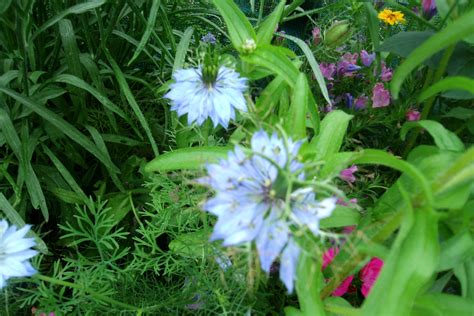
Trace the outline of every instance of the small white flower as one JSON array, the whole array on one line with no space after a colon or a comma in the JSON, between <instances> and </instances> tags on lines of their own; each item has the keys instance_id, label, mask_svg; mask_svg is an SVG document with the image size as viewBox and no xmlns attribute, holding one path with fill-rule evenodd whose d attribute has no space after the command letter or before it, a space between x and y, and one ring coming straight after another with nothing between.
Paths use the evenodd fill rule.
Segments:
<instances>
[{"instance_id":1,"label":"small white flower","mask_svg":"<svg viewBox=\"0 0 474 316\"><path fill-rule=\"evenodd\" d=\"M0 220L0 289L6 285L6 281L11 277L24 277L33 275L36 271L31 265L28 260L36 255L37 251L29 249L35 245L34 238L24 238L31 226L26 224L22 229L17 230L16 226L9 226L5 220Z\"/></svg>"},{"instance_id":2,"label":"small white flower","mask_svg":"<svg viewBox=\"0 0 474 316\"><path fill-rule=\"evenodd\" d=\"M220 66L213 82L206 82L203 78L203 67L177 70L173 75L175 83L171 84L171 90L164 96L172 101L172 105L171 110L176 111L179 117L187 113L188 117L188 124L195 122L201 126L207 118L211 119L215 127L219 124L226 128L230 120L235 118L235 109L246 112L247 108L243 93L247 87L247 80L243 78L234 70L224 66Z\"/></svg>"}]
</instances>

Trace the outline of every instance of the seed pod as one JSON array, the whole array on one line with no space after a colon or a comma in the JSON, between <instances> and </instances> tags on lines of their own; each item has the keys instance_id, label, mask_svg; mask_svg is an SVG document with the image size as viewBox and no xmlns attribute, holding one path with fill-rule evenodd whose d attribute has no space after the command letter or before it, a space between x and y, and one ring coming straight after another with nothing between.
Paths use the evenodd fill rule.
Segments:
<instances>
[{"instance_id":1,"label":"seed pod","mask_svg":"<svg viewBox=\"0 0 474 316\"><path fill-rule=\"evenodd\" d=\"M350 37L352 33L352 29L350 27L350 23L346 20L341 20L343 21L338 21L332 24L325 32L324 41L326 46L333 48L339 46L344 42Z\"/></svg>"}]
</instances>

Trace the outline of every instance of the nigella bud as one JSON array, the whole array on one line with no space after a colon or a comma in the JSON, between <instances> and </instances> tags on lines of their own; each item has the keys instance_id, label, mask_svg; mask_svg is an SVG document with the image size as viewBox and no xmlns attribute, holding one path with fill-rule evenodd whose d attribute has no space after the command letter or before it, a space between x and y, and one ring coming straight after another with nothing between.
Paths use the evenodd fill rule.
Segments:
<instances>
[{"instance_id":1,"label":"nigella bud","mask_svg":"<svg viewBox=\"0 0 474 316\"><path fill-rule=\"evenodd\" d=\"M352 32L350 27L350 23L346 20L338 21L332 24L329 29L325 31L324 41L327 46L332 48L340 46L343 43L351 36Z\"/></svg>"},{"instance_id":2,"label":"nigella bud","mask_svg":"<svg viewBox=\"0 0 474 316\"><path fill-rule=\"evenodd\" d=\"M255 50L257 46L255 40L251 39L246 39L244 43L242 45L242 49L244 53L251 53Z\"/></svg>"}]
</instances>

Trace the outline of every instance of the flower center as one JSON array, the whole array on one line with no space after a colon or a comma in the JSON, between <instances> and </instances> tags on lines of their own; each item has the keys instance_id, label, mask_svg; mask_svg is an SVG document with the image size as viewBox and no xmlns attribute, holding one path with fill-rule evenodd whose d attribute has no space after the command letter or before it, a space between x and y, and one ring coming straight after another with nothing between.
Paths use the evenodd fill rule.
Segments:
<instances>
[{"instance_id":1,"label":"flower center","mask_svg":"<svg viewBox=\"0 0 474 316\"><path fill-rule=\"evenodd\" d=\"M208 51L205 56L204 59L204 64L202 70L202 79L206 87L210 90L213 88L216 82L217 77L219 68L218 61L218 56L210 51Z\"/></svg>"}]
</instances>

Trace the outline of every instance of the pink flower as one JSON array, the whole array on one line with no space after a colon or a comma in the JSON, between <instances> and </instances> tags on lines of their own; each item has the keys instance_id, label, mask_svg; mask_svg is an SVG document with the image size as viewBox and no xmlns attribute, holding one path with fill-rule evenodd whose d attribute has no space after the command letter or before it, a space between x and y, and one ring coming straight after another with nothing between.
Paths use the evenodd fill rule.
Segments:
<instances>
[{"instance_id":1,"label":"pink flower","mask_svg":"<svg viewBox=\"0 0 474 316\"><path fill-rule=\"evenodd\" d=\"M346 278L332 293L333 296L342 296L347 292L350 285L353 279L352 275ZM338 248L329 248L323 255L323 257L322 270L326 268L333 260L339 251Z\"/></svg>"},{"instance_id":2,"label":"pink flower","mask_svg":"<svg viewBox=\"0 0 474 316\"><path fill-rule=\"evenodd\" d=\"M39 310L35 307L32 307L31 310L32 315L36 315L36 312ZM55 316L55 313L54 312L50 312L49 314L48 312L48 316ZM46 316L46 314L44 313L40 313L39 316Z\"/></svg>"},{"instance_id":3,"label":"pink flower","mask_svg":"<svg viewBox=\"0 0 474 316\"><path fill-rule=\"evenodd\" d=\"M356 181L356 179L354 175L354 173L358 171L358 169L356 165L353 165L349 168L347 168L341 171L339 177L345 181L349 183L352 183Z\"/></svg>"},{"instance_id":4,"label":"pink flower","mask_svg":"<svg viewBox=\"0 0 474 316\"><path fill-rule=\"evenodd\" d=\"M375 58L375 53L369 54L368 53L366 50L362 50L360 54L361 59L364 66L368 67L371 65Z\"/></svg>"},{"instance_id":5,"label":"pink flower","mask_svg":"<svg viewBox=\"0 0 474 316\"><path fill-rule=\"evenodd\" d=\"M437 10L436 4L435 0L422 0L422 4L423 12L428 19L429 19L436 14Z\"/></svg>"},{"instance_id":6,"label":"pink flower","mask_svg":"<svg viewBox=\"0 0 474 316\"><path fill-rule=\"evenodd\" d=\"M355 230L356 226L354 225L352 226L345 226L343 229L343 233L346 234L350 234ZM355 204L357 203L357 199L350 199L352 200L350 201L355 200L355 202L350 202Z\"/></svg>"},{"instance_id":7,"label":"pink flower","mask_svg":"<svg viewBox=\"0 0 474 316\"><path fill-rule=\"evenodd\" d=\"M344 201L343 199L339 198L338 198L336 202L336 204L344 206L348 206L349 204ZM358 202L359 201L355 198L353 198L349 200L349 203L353 204L357 204Z\"/></svg>"},{"instance_id":8,"label":"pink flower","mask_svg":"<svg viewBox=\"0 0 474 316\"><path fill-rule=\"evenodd\" d=\"M354 276L350 275L352 276L349 276L340 284L338 288L335 289L332 293L333 296L343 296L348 290L353 280Z\"/></svg>"},{"instance_id":9,"label":"pink flower","mask_svg":"<svg viewBox=\"0 0 474 316\"><path fill-rule=\"evenodd\" d=\"M312 29L312 37L313 45L316 46L320 43L321 39L321 32L320 28L316 27Z\"/></svg>"},{"instance_id":10,"label":"pink flower","mask_svg":"<svg viewBox=\"0 0 474 316\"><path fill-rule=\"evenodd\" d=\"M362 95L357 98L356 99L354 103L354 108L358 110L363 109L365 108L368 102L368 97L364 95Z\"/></svg>"},{"instance_id":11,"label":"pink flower","mask_svg":"<svg viewBox=\"0 0 474 316\"><path fill-rule=\"evenodd\" d=\"M382 81L387 82L391 80L392 78L392 69L387 67L386 66L383 62L382 64L381 76L380 74L380 76Z\"/></svg>"},{"instance_id":12,"label":"pink flower","mask_svg":"<svg viewBox=\"0 0 474 316\"><path fill-rule=\"evenodd\" d=\"M416 121L420 120L421 116L421 113L419 111L411 109L406 113L406 117L407 121Z\"/></svg>"},{"instance_id":13,"label":"pink flower","mask_svg":"<svg viewBox=\"0 0 474 316\"><path fill-rule=\"evenodd\" d=\"M390 95L389 91L385 90L383 83L377 83L374 87L372 91L372 107L374 108L385 107L389 105L390 103Z\"/></svg>"},{"instance_id":14,"label":"pink flower","mask_svg":"<svg viewBox=\"0 0 474 316\"><path fill-rule=\"evenodd\" d=\"M324 77L329 80L334 80L333 76L335 75L336 69L336 65L333 63L328 63L330 64L325 63L321 63L320 65L320 69Z\"/></svg>"},{"instance_id":15,"label":"pink flower","mask_svg":"<svg viewBox=\"0 0 474 316\"><path fill-rule=\"evenodd\" d=\"M358 57L358 53L350 54L352 53L347 52L342 56L342 60L350 63L355 65L357 62Z\"/></svg>"},{"instance_id":16,"label":"pink flower","mask_svg":"<svg viewBox=\"0 0 474 316\"><path fill-rule=\"evenodd\" d=\"M360 272L360 279L362 280L362 284L361 291L365 298L368 296L373 285L377 279L380 272L383 266L383 261L377 257L373 257L370 261L366 266L364 266Z\"/></svg>"}]
</instances>

